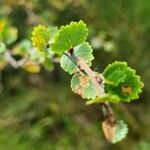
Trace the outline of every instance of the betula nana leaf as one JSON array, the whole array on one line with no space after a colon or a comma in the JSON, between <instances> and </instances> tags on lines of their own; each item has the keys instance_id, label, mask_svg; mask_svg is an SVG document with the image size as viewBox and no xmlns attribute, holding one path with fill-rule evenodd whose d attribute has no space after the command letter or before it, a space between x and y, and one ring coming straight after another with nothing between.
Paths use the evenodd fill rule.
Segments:
<instances>
[{"instance_id":1,"label":"betula nana leaf","mask_svg":"<svg viewBox=\"0 0 150 150\"><path fill-rule=\"evenodd\" d=\"M132 100L136 99L139 97L139 93L143 92L142 91L143 84L140 79L140 76L136 75L136 74L135 70L134 70L129 67L128 67L126 62L119 62L117 61L109 65L108 66L104 71L103 74L105 78L105 88L106 92L119 96L121 100L129 102Z\"/></svg>"},{"instance_id":2,"label":"betula nana leaf","mask_svg":"<svg viewBox=\"0 0 150 150\"><path fill-rule=\"evenodd\" d=\"M78 46L74 48L74 54L78 57L84 60L88 66L91 66L91 63L94 58L92 54L93 50L89 44L88 42L85 42L83 43ZM69 59L66 55L63 55L61 58L60 62L61 66L64 70L70 74L71 74L75 73L78 69L77 65L73 63L73 61Z\"/></svg>"},{"instance_id":3,"label":"betula nana leaf","mask_svg":"<svg viewBox=\"0 0 150 150\"><path fill-rule=\"evenodd\" d=\"M106 139L112 143L116 143L124 139L126 136L128 132L128 128L126 124L125 125L124 121L120 120L118 120L114 123L110 123L108 120L106 120L102 122L102 128L104 132Z\"/></svg>"},{"instance_id":4,"label":"betula nana leaf","mask_svg":"<svg viewBox=\"0 0 150 150\"><path fill-rule=\"evenodd\" d=\"M78 21L80 22L72 22L68 25L64 26L61 27L59 31L55 34L54 39L52 44L51 42L51 46L50 46L53 52L54 51L56 53L62 54L64 52L68 50L77 46L85 41L88 34L88 29L86 28L86 24L82 21Z\"/></svg>"},{"instance_id":5,"label":"betula nana leaf","mask_svg":"<svg viewBox=\"0 0 150 150\"><path fill-rule=\"evenodd\" d=\"M97 92L96 89L91 80L90 77L87 76L83 74L78 74L80 73L76 74L72 77L71 83L71 87L72 91L73 91L77 94L81 96L82 98L87 99L93 99L97 96Z\"/></svg>"}]
</instances>

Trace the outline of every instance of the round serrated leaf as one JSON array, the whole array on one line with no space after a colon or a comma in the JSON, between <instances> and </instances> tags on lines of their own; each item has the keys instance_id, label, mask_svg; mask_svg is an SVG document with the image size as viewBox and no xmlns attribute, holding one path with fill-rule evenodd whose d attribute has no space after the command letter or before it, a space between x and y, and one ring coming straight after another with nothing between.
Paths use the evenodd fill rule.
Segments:
<instances>
[{"instance_id":1,"label":"round serrated leaf","mask_svg":"<svg viewBox=\"0 0 150 150\"><path fill-rule=\"evenodd\" d=\"M135 70L134 70L129 67L128 67L126 62L117 62L117 61L109 65L108 66L104 71L103 74L105 78L105 88L106 92L119 96L121 99L121 100L125 101L130 102L130 100L133 100L138 98L138 94L142 91L143 84L140 80L140 78L137 74L136 76Z\"/></svg>"},{"instance_id":2,"label":"round serrated leaf","mask_svg":"<svg viewBox=\"0 0 150 150\"><path fill-rule=\"evenodd\" d=\"M125 138L128 132L128 128L126 124L123 122L125 121L119 120L116 122L116 128L114 130L114 135L112 139L112 143L115 143L120 141Z\"/></svg>"},{"instance_id":3,"label":"round serrated leaf","mask_svg":"<svg viewBox=\"0 0 150 150\"><path fill-rule=\"evenodd\" d=\"M83 59L89 67L90 65L91 67L91 63L94 58L92 54L93 50L89 44L88 42L85 42L83 43L78 46L74 48L74 54L79 57ZM72 74L76 72L77 70L77 66L71 61L73 60L71 60L65 55L64 54L61 58L60 62L61 66L64 70L70 74Z\"/></svg>"},{"instance_id":4,"label":"round serrated leaf","mask_svg":"<svg viewBox=\"0 0 150 150\"><path fill-rule=\"evenodd\" d=\"M82 21L78 21L80 22L72 22L68 25L60 27L62 28L58 31L59 32L55 34L53 43L51 44L51 48L55 53L59 53L60 54L67 50L70 50L68 49L73 48L77 46L86 40L86 38L88 34L88 29L86 28L86 24Z\"/></svg>"},{"instance_id":5,"label":"round serrated leaf","mask_svg":"<svg viewBox=\"0 0 150 150\"><path fill-rule=\"evenodd\" d=\"M94 99L97 95L98 97L96 90L96 89L92 82L88 76L79 74L75 74L72 78L71 82L71 86L72 90L73 91L79 95L83 98L90 99Z\"/></svg>"},{"instance_id":6,"label":"round serrated leaf","mask_svg":"<svg viewBox=\"0 0 150 150\"><path fill-rule=\"evenodd\" d=\"M128 132L128 128L127 125L123 122L125 121L119 120L118 120L114 123L113 124L111 123L107 120L106 120L102 122L102 128L104 132L106 139L112 143L116 143L124 139L126 136Z\"/></svg>"}]
</instances>

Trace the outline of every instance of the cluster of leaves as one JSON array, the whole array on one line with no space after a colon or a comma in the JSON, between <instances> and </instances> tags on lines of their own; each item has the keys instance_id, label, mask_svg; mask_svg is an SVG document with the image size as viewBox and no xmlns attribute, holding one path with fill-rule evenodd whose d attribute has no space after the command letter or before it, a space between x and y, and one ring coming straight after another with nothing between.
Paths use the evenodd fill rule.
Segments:
<instances>
[{"instance_id":1,"label":"cluster of leaves","mask_svg":"<svg viewBox=\"0 0 150 150\"><path fill-rule=\"evenodd\" d=\"M99 88L103 88L105 92L103 95L99 95L95 86L91 78L86 71L84 67L79 65L76 59L72 55L72 53L77 58L81 60L89 67L92 65L92 61L94 58L92 54L93 50L90 44L86 41L88 33L88 30L85 23L82 21L77 22L71 22L69 25L63 26L58 31L53 34L53 37L49 37L53 40L48 41L47 35L50 35L48 29L44 28L38 31L38 34L34 35L33 33L33 45L37 47L41 52L41 47L43 47L43 52L45 53L46 40L50 47L48 50L47 48L47 53L55 53L61 56L60 60L60 64L63 69L70 74L73 75L71 82L71 86L72 90L83 98L89 100L85 103L89 104L98 103L109 102L116 103L114 102L124 101L129 102L132 100L137 99L139 94L142 90L143 85L138 74L137 76L134 70L127 66L127 63L123 62L115 62L111 64L104 70L102 74L97 73L93 72L95 76L93 78L99 82L98 80L104 80L99 84ZM103 129L107 139L113 143L115 143L123 139L126 135L128 131L127 125L122 121L117 121L113 126L105 121L103 124ZM40 37L41 41L43 41L39 47L39 42L36 44ZM108 132L111 132L111 137L109 133L109 138L107 134ZM33 32L35 34L35 28ZM47 34L45 33L47 30Z\"/></svg>"},{"instance_id":2,"label":"cluster of leaves","mask_svg":"<svg viewBox=\"0 0 150 150\"><path fill-rule=\"evenodd\" d=\"M123 62L116 62L109 64L106 68L102 73L98 73L93 71L89 68L92 64L92 60L94 59L93 54L92 55L93 50L90 44L86 41L88 33L88 30L85 23L82 21L77 22L72 22L68 25L62 26L59 31L56 27L50 27L48 28L42 25L40 25L34 28L32 34L32 48L30 41L26 40L22 41L14 47L13 46L12 53L14 55L19 55L23 57L27 57L27 62L21 67L30 72L35 72L35 73L40 71L40 64L43 64L46 69L50 70L54 67L52 63L54 56L58 55L60 59L60 64L63 69L71 75L73 75L71 82L71 89L83 98L87 100L86 104L100 103L109 102L115 103L120 101L124 101L129 102L132 100L137 99L139 94L142 90L143 85L138 74L137 76L134 70L127 66L127 63ZM115 143L121 140L126 136L127 132L127 127L123 121L118 121L112 127L109 123L108 126L104 121L104 132L109 131L109 126L111 126L111 132L112 136L108 139L113 143ZM1 52L4 53L6 45L4 44L10 44L11 41L7 41L7 36L11 31L11 27L6 25L2 22L0 26L2 30L0 37L1 42L0 46ZM96 90L101 90L104 92L100 95ZM87 69L93 72L91 76L90 76ZM95 85L95 81L99 84L98 89ZM80 65L78 61L83 62L84 66ZM10 40L14 42L17 37Z\"/></svg>"},{"instance_id":3,"label":"cluster of leaves","mask_svg":"<svg viewBox=\"0 0 150 150\"><path fill-rule=\"evenodd\" d=\"M96 94L96 90L91 80L87 75L88 74L82 74L78 71L79 69L78 65L76 64L67 56L63 53L67 53L70 49L74 49L74 54L81 59L90 67L94 58L92 54L93 50L89 43L86 40L88 33L88 29L87 31L86 24L82 21L77 22L71 22L69 25L63 26L60 29L54 36L52 43L50 43L51 51L58 54L62 55L61 58L60 62L61 66L64 70L70 74L75 74L72 79L71 84L72 90L76 93L80 94L83 98L89 99L93 99L97 97L99 97L100 96ZM104 71L102 74L104 79L104 83L106 94L107 92L110 96L107 95L108 98L111 98L113 94L114 95L121 100L126 101L128 101L133 100L138 98L138 95L141 91L143 85L138 75L136 75L135 70L134 70L127 66L128 65L124 62L118 62L116 61L108 66ZM94 73L100 77L101 75L97 73ZM105 100L107 101L106 97L105 95Z\"/></svg>"},{"instance_id":4,"label":"cluster of leaves","mask_svg":"<svg viewBox=\"0 0 150 150\"><path fill-rule=\"evenodd\" d=\"M116 61L110 65L104 70L103 74L105 78L105 87L106 91L108 91L112 94L118 95L119 96L121 100L128 102L130 102L130 101L138 98L139 97L138 95L142 90L143 84L140 80L140 76L136 75L135 70L134 70L129 67L128 67L126 62L118 62Z\"/></svg>"},{"instance_id":5,"label":"cluster of leaves","mask_svg":"<svg viewBox=\"0 0 150 150\"><path fill-rule=\"evenodd\" d=\"M85 73L81 74L80 68L79 68L78 64L71 60L65 53L69 53L67 54L70 55L69 50L73 49L76 56L84 61L86 65L90 67L94 58L92 54L93 50L90 44L86 41L88 33L88 30L85 23L82 21L77 22L72 22L68 25L62 26L59 31L56 27L50 27L48 28L42 25L40 25L34 28L32 34L32 42L33 48L30 41L26 39L13 46L12 51L11 50L12 55L19 55L22 57L27 57L28 61L21 67L30 72L36 73L40 71L40 64L43 64L46 69L52 70L53 66L52 62L53 56L57 54L61 57L60 60L60 64L63 69L70 74L73 75L71 82L71 87L74 92L78 94L83 98L88 99L87 104L100 103L106 101L113 102L117 102L121 100L129 102L131 100L137 99L143 85L138 75L136 75L135 70L131 69L125 62L115 62L111 64L106 68L102 74L94 72L95 74L95 78L98 76L104 80L102 84L106 94L101 96L97 94L96 89L91 80L89 76ZM15 27L11 27L6 19L0 20L0 27L1 31L0 36L0 52L4 54L4 52L8 46L17 40L17 30ZM8 64L8 60L1 57L1 69Z\"/></svg>"}]
</instances>

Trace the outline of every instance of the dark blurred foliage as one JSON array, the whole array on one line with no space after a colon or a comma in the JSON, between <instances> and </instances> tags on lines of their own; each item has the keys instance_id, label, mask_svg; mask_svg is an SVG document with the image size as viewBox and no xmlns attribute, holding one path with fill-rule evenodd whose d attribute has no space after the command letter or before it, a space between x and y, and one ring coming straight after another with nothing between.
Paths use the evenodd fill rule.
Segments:
<instances>
[{"instance_id":1,"label":"dark blurred foliage","mask_svg":"<svg viewBox=\"0 0 150 150\"><path fill-rule=\"evenodd\" d=\"M0 150L33 150L37 149L46 150L96 150L100 149L113 150L150 150L150 103L149 99L150 83L150 60L149 38L150 30L150 0L91 0L0 0L0 18L7 18L13 26L17 27L19 31L19 36L17 42L25 38L30 38L32 27L38 24L53 25L61 26L72 21L84 20L87 24L89 29L89 42L96 36L103 32L107 34L106 40L115 42L117 49L111 52L107 52L103 48L95 49L94 54L95 58L93 68L98 71L102 71L107 65L115 60L127 61L130 66L136 69L139 76L140 74L145 85L144 90L139 99L129 104L125 103L113 105L113 108L118 118L123 118L129 125L129 133L126 139L119 143L114 145L108 143L104 138L101 128L100 120L102 119L100 107L95 105L91 106L86 106L83 100L71 92L70 85L70 77L66 73L62 71L59 65L55 65L54 72L48 72L43 69L39 74L33 75L21 70L15 70L9 67L0 72L1 85L0 102Z\"/></svg>"}]
</instances>

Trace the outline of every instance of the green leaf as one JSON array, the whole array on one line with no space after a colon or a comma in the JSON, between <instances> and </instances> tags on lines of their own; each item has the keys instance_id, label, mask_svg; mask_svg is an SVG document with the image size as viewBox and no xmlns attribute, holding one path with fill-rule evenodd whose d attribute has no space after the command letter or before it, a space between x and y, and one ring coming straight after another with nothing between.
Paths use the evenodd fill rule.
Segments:
<instances>
[{"instance_id":1,"label":"green leaf","mask_svg":"<svg viewBox=\"0 0 150 150\"><path fill-rule=\"evenodd\" d=\"M0 54L4 52L6 49L6 45L2 42L0 42Z\"/></svg>"},{"instance_id":2,"label":"green leaf","mask_svg":"<svg viewBox=\"0 0 150 150\"><path fill-rule=\"evenodd\" d=\"M106 95L99 97L96 98L88 101L85 103L88 105L96 103L102 103L107 101L108 102L112 103L116 103L120 102L120 98L116 95L106 94Z\"/></svg>"},{"instance_id":3,"label":"green leaf","mask_svg":"<svg viewBox=\"0 0 150 150\"><path fill-rule=\"evenodd\" d=\"M125 125L124 121L120 120L118 120L113 124L111 123L107 120L106 120L102 122L102 126L106 139L112 143L116 143L124 139L126 136L128 132L128 128L126 124Z\"/></svg>"},{"instance_id":4,"label":"green leaf","mask_svg":"<svg viewBox=\"0 0 150 150\"><path fill-rule=\"evenodd\" d=\"M78 21L80 22L72 22L68 25L60 27L62 28L58 31L59 32L55 34L53 43L51 44L51 48L55 53L59 53L59 54L63 53L63 52L68 50L77 46L86 40L87 34L88 36L88 31L86 27L86 24L82 21Z\"/></svg>"},{"instance_id":5,"label":"green leaf","mask_svg":"<svg viewBox=\"0 0 150 150\"><path fill-rule=\"evenodd\" d=\"M104 71L103 74L105 78L105 88L106 92L119 96L121 100L128 102L130 102L130 101L138 98L139 97L138 95L142 90L143 84L140 80L140 76L136 75L136 74L135 70L134 70L129 67L128 67L126 62L117 62L117 61L109 65L108 66Z\"/></svg>"},{"instance_id":6,"label":"green leaf","mask_svg":"<svg viewBox=\"0 0 150 150\"><path fill-rule=\"evenodd\" d=\"M71 83L72 92L73 91L79 95L83 98L88 99L93 99L97 96L97 92L95 87L92 82L88 76L84 75L77 73L79 74L75 74L72 78Z\"/></svg>"},{"instance_id":7,"label":"green leaf","mask_svg":"<svg viewBox=\"0 0 150 150\"><path fill-rule=\"evenodd\" d=\"M78 46L74 48L74 51L75 55L81 58L85 61L88 66L91 66L92 63L91 63L94 58L92 54L93 50L89 44L88 42L85 42L83 43ZM64 70L70 74L72 74L76 72L78 68L77 68L76 64L75 64L65 55L64 54L61 58L60 62L61 66Z\"/></svg>"},{"instance_id":8,"label":"green leaf","mask_svg":"<svg viewBox=\"0 0 150 150\"><path fill-rule=\"evenodd\" d=\"M112 143L116 143L124 139L126 136L128 132L128 128L126 124L123 122L125 121L119 120L116 122L116 128L114 128L114 135L112 139Z\"/></svg>"}]
</instances>

